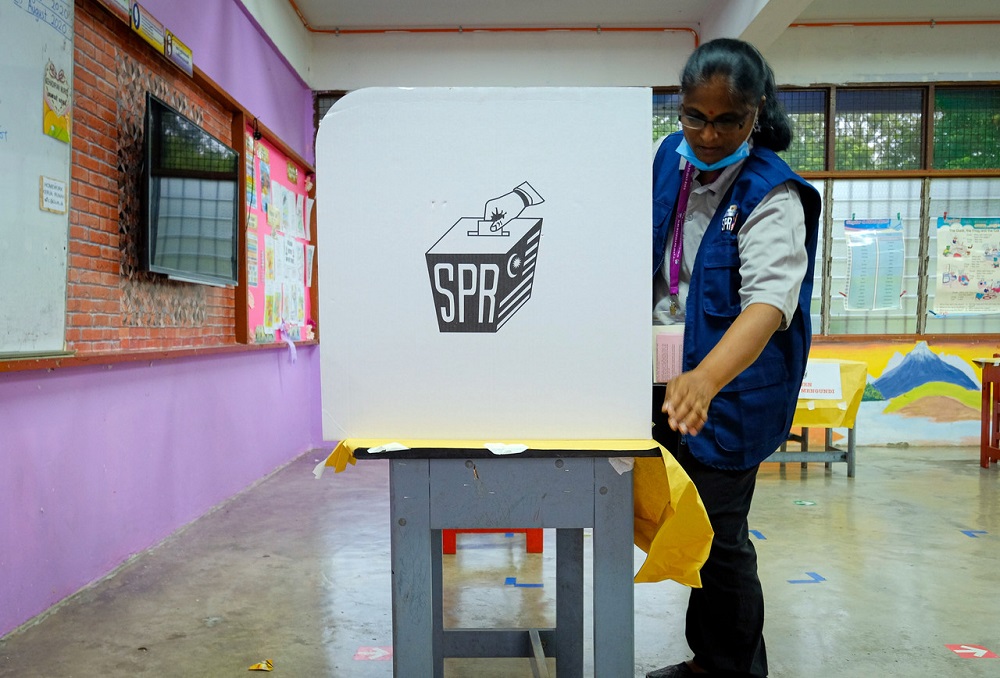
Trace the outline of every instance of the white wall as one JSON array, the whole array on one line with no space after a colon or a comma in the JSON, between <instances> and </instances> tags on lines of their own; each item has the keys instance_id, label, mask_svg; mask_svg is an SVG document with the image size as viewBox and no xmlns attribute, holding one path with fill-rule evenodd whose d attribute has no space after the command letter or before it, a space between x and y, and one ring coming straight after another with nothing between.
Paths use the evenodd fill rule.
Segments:
<instances>
[{"instance_id":1,"label":"white wall","mask_svg":"<svg viewBox=\"0 0 1000 678\"><path fill-rule=\"evenodd\" d=\"M996 80L1000 77L1000 25L985 26L789 28L765 53L776 73L779 83L793 85L883 82L932 82Z\"/></svg>"},{"instance_id":2,"label":"white wall","mask_svg":"<svg viewBox=\"0 0 1000 678\"><path fill-rule=\"evenodd\" d=\"M312 58L311 49L311 35L302 23L290 2L276 2L272 0L240 0L245 9L249 12L260 26L265 28L267 35L303 80L309 82L310 67Z\"/></svg>"},{"instance_id":3,"label":"white wall","mask_svg":"<svg viewBox=\"0 0 1000 678\"><path fill-rule=\"evenodd\" d=\"M665 85L676 83L679 71L694 45L694 35L689 32L624 33L603 31L599 34L595 32L500 33L473 32L437 34L313 35L313 68L309 83L316 90L349 90L370 86L630 86Z\"/></svg>"},{"instance_id":4,"label":"white wall","mask_svg":"<svg viewBox=\"0 0 1000 678\"><path fill-rule=\"evenodd\" d=\"M456 33L438 34L312 35L312 66L307 81L316 90L349 90L370 86L677 86L679 71L695 43L688 32L640 33L603 33ZM789 28L764 51L776 72L779 84L801 85L821 83L902 82L994 80L1000 77L1000 26L941 26L931 27L883 27Z\"/></svg>"}]
</instances>

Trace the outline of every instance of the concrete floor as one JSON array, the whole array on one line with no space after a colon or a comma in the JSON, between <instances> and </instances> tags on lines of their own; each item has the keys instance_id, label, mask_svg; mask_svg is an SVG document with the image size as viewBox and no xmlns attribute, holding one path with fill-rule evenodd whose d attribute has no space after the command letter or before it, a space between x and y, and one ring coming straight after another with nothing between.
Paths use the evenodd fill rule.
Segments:
<instances>
[{"instance_id":1,"label":"concrete floor","mask_svg":"<svg viewBox=\"0 0 1000 678\"><path fill-rule=\"evenodd\" d=\"M387 463L364 462L316 481L310 472L321 455L310 452L20 631L0 639L0 676L22 678L244 676L252 664L271 658L275 677L392 676ZM1000 655L1000 469L978 467L978 449L861 448L856 479L847 479L845 465L765 465L761 470L752 518L768 610L766 632L772 677L1000 676L1000 658L976 657L978 646ZM525 554L523 535L459 534L458 553L444 560L446 626L542 626L554 624L554 532L546 530L544 554ZM689 657L682 631L687 589L668 581L636 586L636 674ZM446 677L511 678L533 675L526 660L447 660ZM506 586L508 577L542 587Z\"/></svg>"}]
</instances>

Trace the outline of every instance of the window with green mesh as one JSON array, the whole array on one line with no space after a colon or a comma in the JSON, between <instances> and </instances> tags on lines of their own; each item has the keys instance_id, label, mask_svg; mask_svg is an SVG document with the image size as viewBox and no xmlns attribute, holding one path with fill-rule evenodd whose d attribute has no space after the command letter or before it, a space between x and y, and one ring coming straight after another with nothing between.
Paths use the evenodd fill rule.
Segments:
<instances>
[{"instance_id":1,"label":"window with green mesh","mask_svg":"<svg viewBox=\"0 0 1000 678\"><path fill-rule=\"evenodd\" d=\"M835 170L880 170L884 171L918 169L922 168L922 118L924 90L916 88L896 88L888 89L867 88L863 89L837 89L836 94L834 127L835 147Z\"/></svg>"},{"instance_id":2,"label":"window with green mesh","mask_svg":"<svg viewBox=\"0 0 1000 678\"><path fill-rule=\"evenodd\" d=\"M936 88L934 96L933 169L1000 169L1000 88Z\"/></svg>"},{"instance_id":3,"label":"window with green mesh","mask_svg":"<svg viewBox=\"0 0 1000 678\"><path fill-rule=\"evenodd\" d=\"M792 125L792 140L788 149L779 154L796 172L813 171L823 171L826 167L827 90L789 90L778 92L778 98L788 115Z\"/></svg>"},{"instance_id":4,"label":"window with green mesh","mask_svg":"<svg viewBox=\"0 0 1000 678\"><path fill-rule=\"evenodd\" d=\"M653 141L680 129L677 119L681 96L677 91L670 93L653 93Z\"/></svg>"}]
</instances>

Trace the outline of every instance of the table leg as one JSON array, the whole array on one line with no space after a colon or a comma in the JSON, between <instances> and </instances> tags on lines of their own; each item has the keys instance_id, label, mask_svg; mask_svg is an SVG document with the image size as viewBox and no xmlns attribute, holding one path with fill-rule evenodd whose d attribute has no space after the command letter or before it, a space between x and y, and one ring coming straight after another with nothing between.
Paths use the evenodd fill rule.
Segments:
<instances>
[{"instance_id":1,"label":"table leg","mask_svg":"<svg viewBox=\"0 0 1000 678\"><path fill-rule=\"evenodd\" d=\"M435 581L432 563L432 543L430 525L430 478L428 460L399 460L390 460L390 522L392 582L393 676L401 678L441 676L442 661L435 661L432 600L439 595L440 577ZM438 542L438 558L440 558L440 542Z\"/></svg>"},{"instance_id":2,"label":"table leg","mask_svg":"<svg viewBox=\"0 0 1000 678\"><path fill-rule=\"evenodd\" d=\"M558 677L583 678L583 578L583 529L556 529L556 627L554 631L552 645L547 652L547 656L556 657L556 668Z\"/></svg>"},{"instance_id":3,"label":"table leg","mask_svg":"<svg viewBox=\"0 0 1000 678\"><path fill-rule=\"evenodd\" d=\"M994 424L994 405L992 391L993 386L990 382L990 365L982 367L982 399L981 422L981 468L989 468L991 460L992 429Z\"/></svg>"},{"instance_id":4,"label":"table leg","mask_svg":"<svg viewBox=\"0 0 1000 678\"><path fill-rule=\"evenodd\" d=\"M620 474L604 459L598 459L595 466L594 522L593 537L593 610L594 666L596 676L632 676L635 670L634 651L634 619L633 506L632 473Z\"/></svg>"},{"instance_id":5,"label":"table leg","mask_svg":"<svg viewBox=\"0 0 1000 678\"><path fill-rule=\"evenodd\" d=\"M848 433L847 468L847 474L849 478L853 478L855 475L856 460L855 455L856 436L855 427L848 428Z\"/></svg>"}]
</instances>

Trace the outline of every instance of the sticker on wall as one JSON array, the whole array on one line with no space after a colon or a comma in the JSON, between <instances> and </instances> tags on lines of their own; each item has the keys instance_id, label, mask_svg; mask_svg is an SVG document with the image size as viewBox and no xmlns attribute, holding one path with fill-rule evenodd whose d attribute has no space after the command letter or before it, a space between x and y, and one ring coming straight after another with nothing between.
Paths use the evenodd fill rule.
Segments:
<instances>
[{"instance_id":1,"label":"sticker on wall","mask_svg":"<svg viewBox=\"0 0 1000 678\"><path fill-rule=\"evenodd\" d=\"M43 133L66 143L70 143L70 121L69 106L71 94L70 85L64 69L58 68L52 61L48 61L44 71L43 102Z\"/></svg>"},{"instance_id":2,"label":"sticker on wall","mask_svg":"<svg viewBox=\"0 0 1000 678\"><path fill-rule=\"evenodd\" d=\"M526 180L506 194L486 201L482 218L464 217L455 222L425 254L440 332L496 332L530 299L542 229L542 218L520 216L528 208L545 201Z\"/></svg>"}]
</instances>

